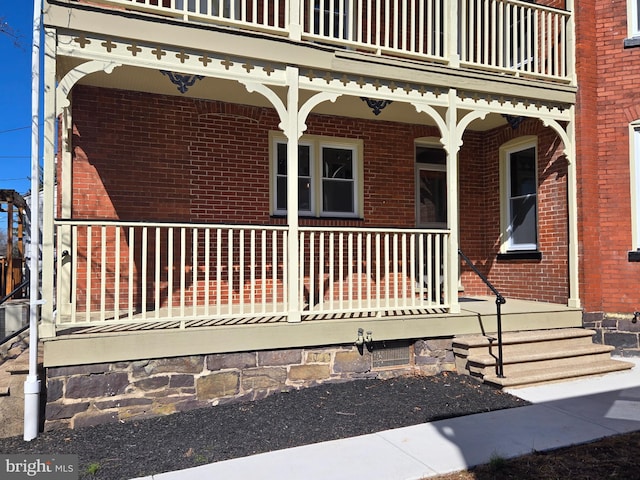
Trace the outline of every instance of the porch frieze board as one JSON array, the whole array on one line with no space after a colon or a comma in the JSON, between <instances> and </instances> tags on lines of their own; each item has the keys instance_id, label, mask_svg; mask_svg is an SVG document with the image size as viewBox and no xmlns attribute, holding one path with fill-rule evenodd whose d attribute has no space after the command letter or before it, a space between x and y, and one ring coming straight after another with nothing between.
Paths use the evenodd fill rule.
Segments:
<instances>
[{"instance_id":1,"label":"porch frieze board","mask_svg":"<svg viewBox=\"0 0 640 480\"><path fill-rule=\"evenodd\" d=\"M404 102L412 102L417 101L435 106L448 107L448 88L405 82L399 83L380 78L344 74L344 73L301 68L299 85L301 90L308 90L318 92L327 92L342 95L346 95L358 97L366 97L371 99Z\"/></svg>"},{"instance_id":2,"label":"porch frieze board","mask_svg":"<svg viewBox=\"0 0 640 480\"><path fill-rule=\"evenodd\" d=\"M489 113L495 113L512 116L521 116L562 121L568 121L572 120L571 110L570 105L550 102L546 102L507 95L480 94L476 92L472 92L458 91L456 102L456 107L460 109L474 111L485 111Z\"/></svg>"},{"instance_id":3,"label":"porch frieze board","mask_svg":"<svg viewBox=\"0 0 640 480\"><path fill-rule=\"evenodd\" d=\"M126 66L147 68L159 71L161 70L221 79L258 82L278 86L286 85L285 65L266 62L250 58L243 58L224 55L209 51L180 49L167 45L159 45L140 43L108 37L89 36L85 33L77 34L59 34L58 55L91 60L113 61Z\"/></svg>"}]
</instances>

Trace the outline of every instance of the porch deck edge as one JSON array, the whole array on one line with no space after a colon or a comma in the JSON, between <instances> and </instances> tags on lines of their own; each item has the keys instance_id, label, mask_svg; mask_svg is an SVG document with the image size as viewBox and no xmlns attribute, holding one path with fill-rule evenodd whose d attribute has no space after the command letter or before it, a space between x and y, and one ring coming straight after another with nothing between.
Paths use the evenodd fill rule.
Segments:
<instances>
[{"instance_id":1,"label":"porch deck edge","mask_svg":"<svg viewBox=\"0 0 640 480\"><path fill-rule=\"evenodd\" d=\"M347 319L265 324L223 326L200 328L106 333L70 334L44 339L44 367L52 367L207 354L354 344L359 328L372 332L373 341L449 337L496 332L495 314L464 311L459 314L438 314L376 319ZM557 306L556 311L507 313L503 314L503 331L511 331L576 327L581 327L582 317L580 310Z\"/></svg>"}]
</instances>

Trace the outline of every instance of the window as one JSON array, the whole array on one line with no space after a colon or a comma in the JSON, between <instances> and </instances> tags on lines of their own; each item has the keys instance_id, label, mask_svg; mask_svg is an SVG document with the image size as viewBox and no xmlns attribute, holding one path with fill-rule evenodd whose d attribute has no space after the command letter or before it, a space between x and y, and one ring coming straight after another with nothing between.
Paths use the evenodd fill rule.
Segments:
<instances>
[{"instance_id":1,"label":"window","mask_svg":"<svg viewBox=\"0 0 640 480\"><path fill-rule=\"evenodd\" d=\"M640 37L640 0L627 0L627 15L628 33L628 37L632 38L635 37Z\"/></svg>"},{"instance_id":2,"label":"window","mask_svg":"<svg viewBox=\"0 0 640 480\"><path fill-rule=\"evenodd\" d=\"M632 245L634 250L640 251L640 120L630 125L630 166L631 206L632 220L631 218L632 230Z\"/></svg>"},{"instance_id":3,"label":"window","mask_svg":"<svg viewBox=\"0 0 640 480\"><path fill-rule=\"evenodd\" d=\"M538 231L537 220L537 178L536 155L536 142L529 137L507 143L500 149L501 157L501 194L502 252L531 251L537 250Z\"/></svg>"},{"instance_id":4,"label":"window","mask_svg":"<svg viewBox=\"0 0 640 480\"><path fill-rule=\"evenodd\" d=\"M351 217L358 216L361 209L360 179L362 178L359 142L321 137L306 136L299 142L298 153L298 181L299 197L298 204L299 214L308 216ZM274 181L273 186L274 214L287 214L287 144L284 138L274 136L272 147Z\"/></svg>"},{"instance_id":5,"label":"window","mask_svg":"<svg viewBox=\"0 0 640 480\"><path fill-rule=\"evenodd\" d=\"M416 167L417 171L416 202L417 208L416 219L418 227L435 228L447 228L447 204L446 151L441 147L436 147L416 145Z\"/></svg>"}]
</instances>

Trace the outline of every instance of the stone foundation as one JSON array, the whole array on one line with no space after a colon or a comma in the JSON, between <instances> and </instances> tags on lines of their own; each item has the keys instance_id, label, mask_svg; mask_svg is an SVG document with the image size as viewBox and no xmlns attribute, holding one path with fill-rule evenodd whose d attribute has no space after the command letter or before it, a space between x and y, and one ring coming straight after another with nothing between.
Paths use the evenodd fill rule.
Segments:
<instances>
[{"instance_id":1,"label":"stone foundation","mask_svg":"<svg viewBox=\"0 0 640 480\"><path fill-rule=\"evenodd\" d=\"M364 378L386 378L406 374L422 374L431 375L455 369L451 339L416 340L410 347L410 364L382 369L373 369L372 353L365 347L345 346L218 354L53 368L46 369L47 400L45 429L75 428L111 422L129 421L159 416L199 408L234 402L256 400L277 392L308 387L328 382L338 382Z\"/></svg>"},{"instance_id":2,"label":"stone foundation","mask_svg":"<svg viewBox=\"0 0 640 480\"><path fill-rule=\"evenodd\" d=\"M614 346L616 350L611 354L625 357L635 357L640 356L640 322L633 323L634 314L595 312L583 314L583 326L596 331L594 338L594 342Z\"/></svg>"}]
</instances>

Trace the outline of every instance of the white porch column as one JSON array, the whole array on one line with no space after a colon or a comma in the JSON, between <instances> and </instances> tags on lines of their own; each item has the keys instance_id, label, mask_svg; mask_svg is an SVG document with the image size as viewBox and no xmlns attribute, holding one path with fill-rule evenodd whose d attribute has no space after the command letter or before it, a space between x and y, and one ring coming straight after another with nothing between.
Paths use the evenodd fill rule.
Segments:
<instances>
[{"instance_id":1,"label":"white porch column","mask_svg":"<svg viewBox=\"0 0 640 480\"><path fill-rule=\"evenodd\" d=\"M301 132L299 116L299 70L294 67L287 67L286 71L288 88L287 105L287 119L282 123L287 140L287 209L288 239L287 260L288 318L289 322L301 322L298 287L299 283L299 232L298 209L298 142Z\"/></svg>"},{"instance_id":2,"label":"white porch column","mask_svg":"<svg viewBox=\"0 0 640 480\"><path fill-rule=\"evenodd\" d=\"M458 298L458 272L459 268L458 249L459 245L458 232L458 216L459 210L458 187L458 154L461 135L457 131L457 92L454 88L449 90L449 104L446 115L446 121L447 129L442 139L444 149L447 153L446 173L447 177L447 215L448 227L450 231L448 247L448 269L444 276L447 284L448 302L450 306L450 313L460 313Z\"/></svg>"},{"instance_id":3,"label":"white porch column","mask_svg":"<svg viewBox=\"0 0 640 480\"><path fill-rule=\"evenodd\" d=\"M568 236L569 290L568 307L581 308L579 288L579 259L578 236L578 213L577 190L576 152L575 135L575 107L571 105L570 110L571 119L566 126L568 139L565 145L565 154L567 158L567 191L568 213Z\"/></svg>"}]
</instances>

